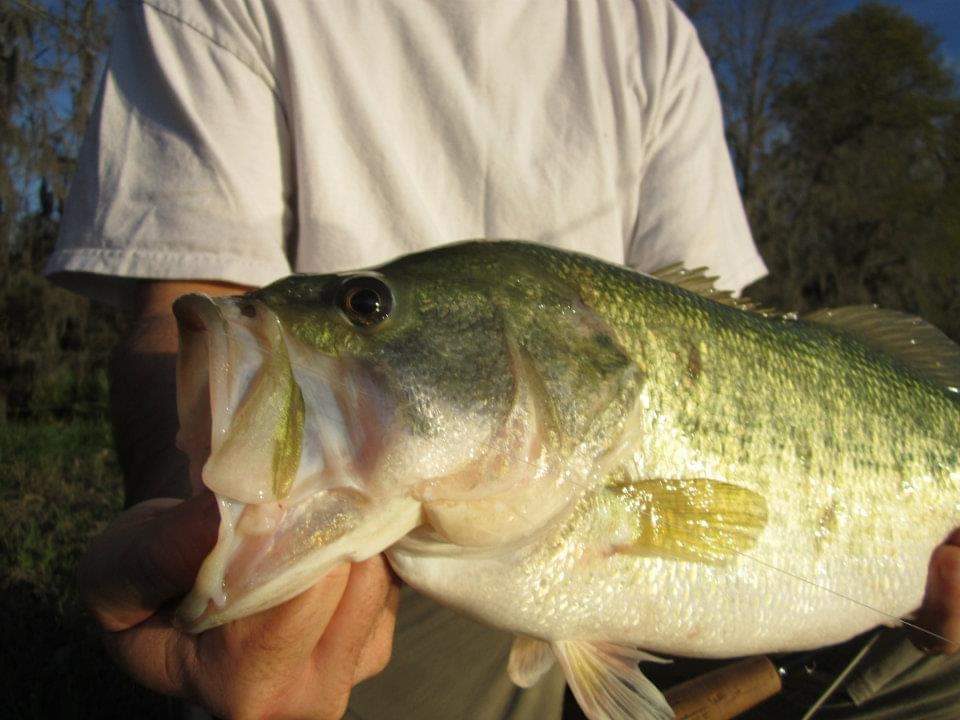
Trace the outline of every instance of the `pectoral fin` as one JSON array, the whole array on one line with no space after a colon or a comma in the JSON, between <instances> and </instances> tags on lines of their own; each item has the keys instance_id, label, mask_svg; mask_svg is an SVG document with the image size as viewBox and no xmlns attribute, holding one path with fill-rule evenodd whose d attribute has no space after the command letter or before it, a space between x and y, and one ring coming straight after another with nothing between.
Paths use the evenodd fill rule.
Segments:
<instances>
[{"instance_id":1,"label":"pectoral fin","mask_svg":"<svg viewBox=\"0 0 960 720\"><path fill-rule=\"evenodd\" d=\"M512 646L508 663L508 674L514 684L525 689L534 685L552 668L555 659L550 643L526 636L517 636Z\"/></svg>"},{"instance_id":2,"label":"pectoral fin","mask_svg":"<svg viewBox=\"0 0 960 720\"><path fill-rule=\"evenodd\" d=\"M765 498L752 490L713 479L696 478L613 483L606 488L605 501L611 504L610 519L616 526L610 530L616 552L656 556L684 561L719 564L731 561L740 553L752 549L767 523L767 506Z\"/></svg>"},{"instance_id":3,"label":"pectoral fin","mask_svg":"<svg viewBox=\"0 0 960 720\"><path fill-rule=\"evenodd\" d=\"M642 674L636 665L642 661L666 662L635 648L611 643L576 641L558 641L551 644L565 675L568 683L581 708L590 720L672 720L674 714L661 692Z\"/></svg>"}]
</instances>

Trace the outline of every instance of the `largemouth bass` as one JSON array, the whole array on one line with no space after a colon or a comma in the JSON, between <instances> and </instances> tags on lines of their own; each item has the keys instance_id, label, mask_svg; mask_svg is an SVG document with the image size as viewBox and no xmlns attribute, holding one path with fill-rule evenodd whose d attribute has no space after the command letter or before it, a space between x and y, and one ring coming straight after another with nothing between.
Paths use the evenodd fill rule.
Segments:
<instances>
[{"instance_id":1,"label":"largemouth bass","mask_svg":"<svg viewBox=\"0 0 960 720\"><path fill-rule=\"evenodd\" d=\"M174 304L182 338L178 369L179 443L190 457L192 479L217 493L222 518L219 538L179 614L196 632L277 604L310 587L332 564L384 552L398 575L417 590L493 626L517 633L508 668L513 681L528 687L558 660L577 699L591 718L672 718L664 698L636 667L655 652L712 658L804 649L840 642L880 623L892 623L920 605L930 553L960 521L960 348L920 319L868 307L822 312L804 320L760 311L715 291L701 273L674 269L655 278L580 255L521 242L467 242L405 257L373 270L322 276L293 276L238 298L183 297Z\"/></svg>"}]
</instances>

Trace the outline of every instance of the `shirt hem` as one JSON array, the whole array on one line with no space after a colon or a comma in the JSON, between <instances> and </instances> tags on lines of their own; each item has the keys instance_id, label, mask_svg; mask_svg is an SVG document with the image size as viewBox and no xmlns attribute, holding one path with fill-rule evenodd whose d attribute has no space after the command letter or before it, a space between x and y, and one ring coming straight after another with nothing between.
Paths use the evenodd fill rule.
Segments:
<instances>
[{"instance_id":1,"label":"shirt hem","mask_svg":"<svg viewBox=\"0 0 960 720\"><path fill-rule=\"evenodd\" d=\"M136 280L185 280L224 282L255 287L261 287L292 273L286 259L241 256L224 253L185 251L126 251L110 249L77 248L56 250L49 258L43 272L54 283L95 300L114 305L122 304L125 293Z\"/></svg>"}]
</instances>

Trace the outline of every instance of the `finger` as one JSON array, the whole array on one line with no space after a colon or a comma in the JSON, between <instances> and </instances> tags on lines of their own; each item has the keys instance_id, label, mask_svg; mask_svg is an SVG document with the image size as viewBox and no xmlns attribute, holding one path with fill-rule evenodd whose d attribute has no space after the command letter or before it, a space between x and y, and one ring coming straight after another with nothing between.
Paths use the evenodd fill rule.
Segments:
<instances>
[{"instance_id":1,"label":"finger","mask_svg":"<svg viewBox=\"0 0 960 720\"><path fill-rule=\"evenodd\" d=\"M208 492L192 498L156 517L148 525L145 532L138 536L139 546L133 545L133 557L139 557L131 571L142 573L138 579L144 589L152 589L152 596L148 597L148 601L159 604L189 592L194 583L201 564L216 543L219 526L219 511L214 495Z\"/></svg>"},{"instance_id":2,"label":"finger","mask_svg":"<svg viewBox=\"0 0 960 720\"><path fill-rule=\"evenodd\" d=\"M350 565L344 564L336 567L308 590L280 605L207 631L197 637L197 661L194 667L197 674L192 684L200 688L199 693L207 706L220 708L225 717L266 715L268 709L278 707L303 709L299 716L310 717L317 708L314 689L312 651L341 601L350 575Z\"/></svg>"},{"instance_id":3,"label":"finger","mask_svg":"<svg viewBox=\"0 0 960 720\"><path fill-rule=\"evenodd\" d=\"M318 640L322 635L343 596L350 573L349 564L344 564L334 568L305 592L279 605L199 635L199 651L202 659L209 656L236 658L243 665L242 672L253 676L272 673L276 669L300 664L309 659Z\"/></svg>"},{"instance_id":4,"label":"finger","mask_svg":"<svg viewBox=\"0 0 960 720\"><path fill-rule=\"evenodd\" d=\"M361 648L353 681L354 685L381 672L388 665L392 652L393 640L400 595L399 583L394 583L389 592L386 604L381 610L368 637Z\"/></svg>"},{"instance_id":5,"label":"finger","mask_svg":"<svg viewBox=\"0 0 960 720\"><path fill-rule=\"evenodd\" d=\"M946 544L938 547L933 553L929 567L925 596L923 604L917 614L916 624L936 635L915 631L911 633L914 644L925 652L951 654L960 648L960 547L953 544Z\"/></svg>"},{"instance_id":6,"label":"finger","mask_svg":"<svg viewBox=\"0 0 960 720\"><path fill-rule=\"evenodd\" d=\"M93 541L81 565L81 591L87 606L103 627L110 631L125 630L153 615L162 604L187 592L193 583L201 563L215 543L219 521L218 510L212 494L207 493L183 502L167 499L157 499L138 504L122 514L106 531Z\"/></svg>"},{"instance_id":7,"label":"finger","mask_svg":"<svg viewBox=\"0 0 960 720\"><path fill-rule=\"evenodd\" d=\"M192 666L195 661L194 638L175 629L165 619L153 617L128 630L105 634L104 643L110 655L136 682L159 693L181 697L194 697L194 692L191 682Z\"/></svg>"},{"instance_id":8,"label":"finger","mask_svg":"<svg viewBox=\"0 0 960 720\"><path fill-rule=\"evenodd\" d=\"M377 625L383 623L382 611L396 604L391 597L396 588L396 584L383 556L378 555L363 562L352 565L349 583L339 606L314 651L314 657L318 668L328 687L339 687L349 690L357 680L361 654L367 642L376 632ZM384 640L387 656L392 642L393 614L391 611L389 623L390 632Z\"/></svg>"},{"instance_id":9,"label":"finger","mask_svg":"<svg viewBox=\"0 0 960 720\"><path fill-rule=\"evenodd\" d=\"M306 591L288 601L250 617L245 629L253 636L248 641L262 650L282 650L288 655L307 658L324 632L342 599L349 581L350 566L347 562L336 566Z\"/></svg>"}]
</instances>

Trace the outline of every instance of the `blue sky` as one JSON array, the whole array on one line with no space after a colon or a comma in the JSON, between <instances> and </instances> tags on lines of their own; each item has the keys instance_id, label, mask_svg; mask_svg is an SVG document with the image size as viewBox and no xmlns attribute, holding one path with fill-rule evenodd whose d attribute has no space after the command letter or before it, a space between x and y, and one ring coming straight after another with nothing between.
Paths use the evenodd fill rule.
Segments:
<instances>
[{"instance_id":1,"label":"blue sky","mask_svg":"<svg viewBox=\"0 0 960 720\"><path fill-rule=\"evenodd\" d=\"M907 14L935 30L943 41L943 50L948 61L954 69L956 74L960 77L960 0L884 0L888 4L898 6ZM836 4L839 11L846 11L860 4L858 0L842 0Z\"/></svg>"}]
</instances>

